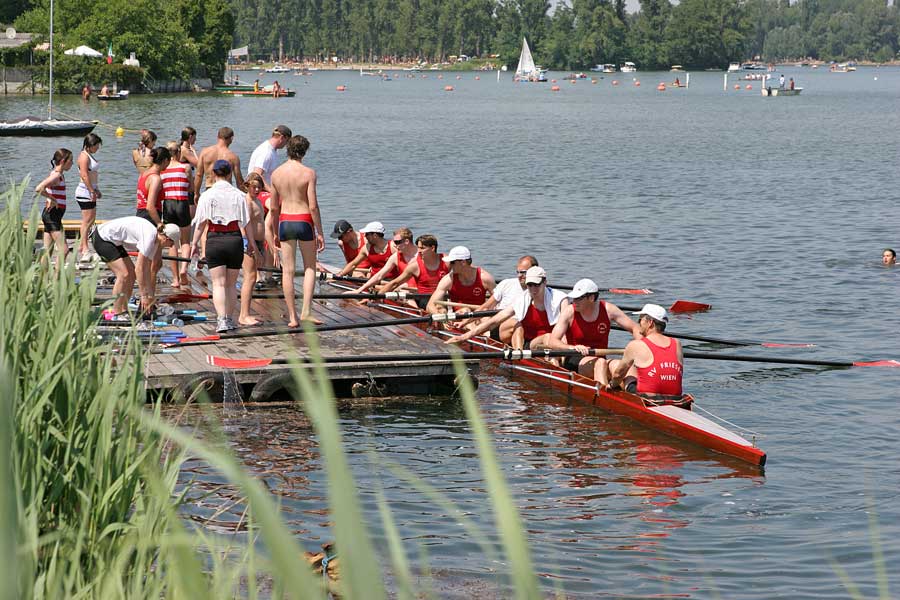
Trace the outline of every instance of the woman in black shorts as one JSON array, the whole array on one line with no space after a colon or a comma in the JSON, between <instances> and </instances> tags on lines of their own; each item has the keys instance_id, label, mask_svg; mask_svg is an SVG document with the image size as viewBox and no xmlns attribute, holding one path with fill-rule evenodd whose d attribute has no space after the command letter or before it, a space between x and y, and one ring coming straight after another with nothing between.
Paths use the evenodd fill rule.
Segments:
<instances>
[{"instance_id":1,"label":"woman in black shorts","mask_svg":"<svg viewBox=\"0 0 900 600\"><path fill-rule=\"evenodd\" d=\"M35 193L46 198L45 206L41 214L44 229L43 240L45 249L49 250L53 242L64 257L68 252L62 220L66 209L66 184L64 174L73 166L73 155L71 151L61 147L55 152L51 161L52 171L35 189Z\"/></svg>"},{"instance_id":2,"label":"woman in black shorts","mask_svg":"<svg viewBox=\"0 0 900 600\"><path fill-rule=\"evenodd\" d=\"M251 220L244 193L231 185L231 164L225 160L217 160L213 166L215 181L199 198L194 222L195 230L191 246L191 256L198 255L198 243L206 231L205 257L213 284L213 302L218 316L216 332L224 332L237 328L232 316L237 305L236 284L245 252L252 257L258 256L255 240L247 234L246 228Z\"/></svg>"},{"instance_id":3,"label":"woman in black shorts","mask_svg":"<svg viewBox=\"0 0 900 600\"><path fill-rule=\"evenodd\" d=\"M90 133L84 138L82 151L77 160L80 180L75 192L75 198L79 206L81 214L79 260L87 262L93 260L96 255L89 252L88 240L90 228L94 224L96 217L96 203L102 195L98 186L98 178L99 164L94 155L101 147L102 139L94 133Z\"/></svg>"},{"instance_id":4,"label":"woman in black shorts","mask_svg":"<svg viewBox=\"0 0 900 600\"><path fill-rule=\"evenodd\" d=\"M178 247L170 251L169 255L173 257L179 256L189 258L191 233L190 228L192 219L191 202L193 187L193 182L190 175L191 169L190 164L181 160L182 147L177 141L171 141L165 146L171 155L171 159L167 168L160 173L163 196L163 222L177 224L181 231L181 241ZM172 287L177 288L189 284L187 271L188 263L184 262L180 263L173 261L170 268L173 274Z\"/></svg>"}]
</instances>

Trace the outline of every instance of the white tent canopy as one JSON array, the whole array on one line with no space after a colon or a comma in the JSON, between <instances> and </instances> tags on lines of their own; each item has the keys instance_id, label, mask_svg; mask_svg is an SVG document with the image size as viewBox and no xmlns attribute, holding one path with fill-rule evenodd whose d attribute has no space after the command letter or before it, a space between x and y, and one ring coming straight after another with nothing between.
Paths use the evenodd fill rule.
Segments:
<instances>
[{"instance_id":1,"label":"white tent canopy","mask_svg":"<svg viewBox=\"0 0 900 600\"><path fill-rule=\"evenodd\" d=\"M63 54L69 55L82 56L86 57L101 58L104 56L102 53L87 46L82 45L72 49L66 50Z\"/></svg>"}]
</instances>

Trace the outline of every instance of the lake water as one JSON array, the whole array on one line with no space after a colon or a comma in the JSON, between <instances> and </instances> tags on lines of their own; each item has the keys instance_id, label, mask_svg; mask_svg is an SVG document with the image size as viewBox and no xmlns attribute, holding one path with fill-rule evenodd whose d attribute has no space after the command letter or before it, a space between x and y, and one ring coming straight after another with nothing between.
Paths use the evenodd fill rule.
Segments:
<instances>
[{"instance_id":1,"label":"lake water","mask_svg":"<svg viewBox=\"0 0 900 600\"><path fill-rule=\"evenodd\" d=\"M199 130L199 145L211 144L218 126L231 125L243 163L277 123L285 123L312 142L307 162L319 172L319 194L325 227L344 217L358 227L371 219L438 235L442 249L465 243L478 263L500 278L512 276L517 256L533 252L548 270L551 284L591 276L602 286L651 287L662 305L679 298L712 303L710 313L672 319L671 330L726 338L815 343L816 349L743 349L739 353L838 360L900 358L900 271L880 267L881 248L900 245L897 175L900 152L900 69L862 68L851 74L787 67L804 93L797 97L761 98L759 88L723 91L723 73L692 73L690 89L655 90L674 74L653 73L607 76L596 83L518 84L491 74L429 74L386 82L349 71L279 78L299 93L292 99L227 98L214 95L135 96L125 102L86 105L73 96L58 99L58 111L132 129L152 128L166 141L190 124ZM487 368L478 396L528 532L534 558L549 593L560 587L573 597L847 598L839 573L842 568L866 598L879 593L874 549L881 548L892 595L900 593L898 368L837 370L700 361L686 364L686 386L703 408L755 432L770 461L763 475L604 414L569 406L533 383ZM348 449L377 545L386 549L375 501L375 485L382 485L412 557L426 547L443 597L489 594L498 563L486 561L460 524L370 458L405 466L447 495L489 538L496 540L469 429L457 401L397 399L385 404L344 407L341 413ZM295 409L258 407L246 414L222 409L236 451L283 497L286 518L308 548L329 539L325 481L311 428ZM132 214L136 176L129 154L136 137L115 138L110 128L97 128L102 138L100 219ZM42 177L60 140L1 139L0 178ZM42 98L0 98L0 119L41 112ZM336 263L338 250L331 244L322 259ZM218 477L194 465L211 485ZM644 297L622 297L621 304L638 304ZM64 140L75 151L80 140Z\"/></svg>"}]
</instances>

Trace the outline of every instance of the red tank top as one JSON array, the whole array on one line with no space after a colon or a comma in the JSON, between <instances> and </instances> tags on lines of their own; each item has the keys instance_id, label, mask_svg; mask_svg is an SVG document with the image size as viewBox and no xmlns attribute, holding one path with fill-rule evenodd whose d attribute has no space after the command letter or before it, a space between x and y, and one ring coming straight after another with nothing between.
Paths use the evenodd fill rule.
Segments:
<instances>
[{"instance_id":1,"label":"red tank top","mask_svg":"<svg viewBox=\"0 0 900 600\"><path fill-rule=\"evenodd\" d=\"M341 247L345 260L348 263L352 261L362 250L365 244L365 234L359 232L358 245L355 250L351 248L346 244L342 244ZM358 268L364 268L370 265L368 258L365 258L358 266Z\"/></svg>"},{"instance_id":2,"label":"red tank top","mask_svg":"<svg viewBox=\"0 0 900 600\"><path fill-rule=\"evenodd\" d=\"M449 268L443 260L443 254L438 254L438 268L432 271L427 269L421 254L419 254L416 259L418 264L419 274L414 280L418 293L425 294L432 294L435 290L441 279L449 272Z\"/></svg>"},{"instance_id":3,"label":"red tank top","mask_svg":"<svg viewBox=\"0 0 900 600\"><path fill-rule=\"evenodd\" d=\"M56 185L47 188L49 194L56 202L59 207L64 208L66 205L66 185L64 175L60 172L60 177Z\"/></svg>"},{"instance_id":4,"label":"red tank top","mask_svg":"<svg viewBox=\"0 0 900 600\"><path fill-rule=\"evenodd\" d=\"M670 395L682 395L682 382L683 366L678 360L678 341L670 338L670 345L664 349L645 338L641 340L650 350L653 356L653 362L647 367L637 367L637 392Z\"/></svg>"},{"instance_id":5,"label":"red tank top","mask_svg":"<svg viewBox=\"0 0 900 600\"><path fill-rule=\"evenodd\" d=\"M392 241L387 241L384 252L380 253L375 253L371 247L367 258L370 268L370 276L378 272L387 262L393 252L393 245Z\"/></svg>"},{"instance_id":6,"label":"red tank top","mask_svg":"<svg viewBox=\"0 0 900 600\"><path fill-rule=\"evenodd\" d=\"M180 163L172 163L174 164L160 173L164 200L189 201L189 182L188 175L185 169L185 165Z\"/></svg>"},{"instance_id":7,"label":"red tank top","mask_svg":"<svg viewBox=\"0 0 900 600\"><path fill-rule=\"evenodd\" d=\"M547 312L538 310L533 303L528 309L521 323L524 331L525 340L531 340L543 335L551 332L552 328L549 322Z\"/></svg>"},{"instance_id":8,"label":"red tank top","mask_svg":"<svg viewBox=\"0 0 900 600\"><path fill-rule=\"evenodd\" d=\"M405 258L402 252L398 250L396 254L397 258L397 266L392 273L388 274L387 279L393 279L399 276L405 270L409 263Z\"/></svg>"},{"instance_id":9,"label":"red tank top","mask_svg":"<svg viewBox=\"0 0 900 600\"><path fill-rule=\"evenodd\" d=\"M271 193L267 191L260 191L257 196L257 198L260 203L262 207L263 213L263 217L267 216L269 209L267 205L268 200L271 196Z\"/></svg>"},{"instance_id":10,"label":"red tank top","mask_svg":"<svg viewBox=\"0 0 900 600\"><path fill-rule=\"evenodd\" d=\"M463 285L458 278L454 277L452 283L449 293L450 300L454 302L475 305L479 305L484 302L487 294L481 278L481 268L477 268L474 282L468 286Z\"/></svg>"},{"instance_id":11,"label":"red tank top","mask_svg":"<svg viewBox=\"0 0 900 600\"><path fill-rule=\"evenodd\" d=\"M137 210L147 210L148 195L148 191L146 183L147 176L149 175L149 171L144 171L139 177L137 188ZM162 194L158 194L157 199L156 208L159 213L162 209L162 203L161 198Z\"/></svg>"},{"instance_id":12,"label":"red tank top","mask_svg":"<svg viewBox=\"0 0 900 600\"><path fill-rule=\"evenodd\" d=\"M573 320L566 334L567 341L571 344L576 345L582 345L592 348L604 349L608 347L608 342L610 327L610 320L605 306L605 302L601 300L599 303L599 313L597 319L590 322L583 319L578 311L575 311Z\"/></svg>"}]
</instances>

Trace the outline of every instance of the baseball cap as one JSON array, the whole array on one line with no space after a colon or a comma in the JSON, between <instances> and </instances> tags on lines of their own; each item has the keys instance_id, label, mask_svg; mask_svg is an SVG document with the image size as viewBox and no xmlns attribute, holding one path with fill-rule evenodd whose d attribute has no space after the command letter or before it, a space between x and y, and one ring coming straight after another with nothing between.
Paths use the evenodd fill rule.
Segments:
<instances>
[{"instance_id":1,"label":"baseball cap","mask_svg":"<svg viewBox=\"0 0 900 600\"><path fill-rule=\"evenodd\" d=\"M292 132L290 128L284 125L277 125L273 130L273 134L277 133L287 138L292 137Z\"/></svg>"},{"instance_id":2,"label":"baseball cap","mask_svg":"<svg viewBox=\"0 0 900 600\"><path fill-rule=\"evenodd\" d=\"M655 304L648 304L650 303L644 305L640 311L634 312L631 314L638 315L646 315L656 321L664 322L668 321L667 313L666 309L659 305Z\"/></svg>"},{"instance_id":3,"label":"baseball cap","mask_svg":"<svg viewBox=\"0 0 900 600\"><path fill-rule=\"evenodd\" d=\"M536 283L538 284L545 280L547 275L545 270L539 266L531 266L526 272L525 279L525 283Z\"/></svg>"},{"instance_id":4,"label":"baseball cap","mask_svg":"<svg viewBox=\"0 0 900 600\"><path fill-rule=\"evenodd\" d=\"M599 292L599 288L593 280L585 278L576 282L572 289L567 295L571 299L577 299L585 295Z\"/></svg>"},{"instance_id":5,"label":"baseball cap","mask_svg":"<svg viewBox=\"0 0 900 600\"><path fill-rule=\"evenodd\" d=\"M362 229L358 230L363 233L372 233L383 234L385 233L385 229L382 223L377 221L367 223Z\"/></svg>"},{"instance_id":6,"label":"baseball cap","mask_svg":"<svg viewBox=\"0 0 900 600\"><path fill-rule=\"evenodd\" d=\"M164 225L163 231L164 235L171 239L175 244L180 244L180 230L179 226L173 223L168 223Z\"/></svg>"},{"instance_id":7,"label":"baseball cap","mask_svg":"<svg viewBox=\"0 0 900 600\"><path fill-rule=\"evenodd\" d=\"M336 239L340 238L343 234L352 229L352 225L348 221L344 220L338 220L334 226L333 231L330 235L331 238Z\"/></svg>"},{"instance_id":8,"label":"baseball cap","mask_svg":"<svg viewBox=\"0 0 900 600\"><path fill-rule=\"evenodd\" d=\"M454 261L461 260L467 260L471 259L471 254L468 248L463 246L456 246L451 249L447 255L442 258L445 263L450 263Z\"/></svg>"},{"instance_id":9,"label":"baseball cap","mask_svg":"<svg viewBox=\"0 0 900 600\"><path fill-rule=\"evenodd\" d=\"M227 160L219 159L214 162L213 167L213 172L219 175L226 175L231 173L232 169L231 164Z\"/></svg>"}]
</instances>

